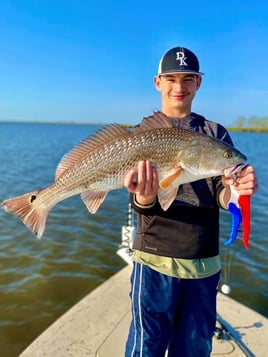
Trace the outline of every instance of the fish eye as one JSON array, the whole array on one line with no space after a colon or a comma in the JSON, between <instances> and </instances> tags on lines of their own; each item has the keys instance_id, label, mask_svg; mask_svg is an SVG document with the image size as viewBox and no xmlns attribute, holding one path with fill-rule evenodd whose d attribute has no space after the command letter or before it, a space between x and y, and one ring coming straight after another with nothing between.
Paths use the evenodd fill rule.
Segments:
<instances>
[{"instance_id":1,"label":"fish eye","mask_svg":"<svg viewBox=\"0 0 268 357\"><path fill-rule=\"evenodd\" d=\"M228 150L224 152L224 157L227 158L231 158L232 156L232 152Z\"/></svg>"}]
</instances>

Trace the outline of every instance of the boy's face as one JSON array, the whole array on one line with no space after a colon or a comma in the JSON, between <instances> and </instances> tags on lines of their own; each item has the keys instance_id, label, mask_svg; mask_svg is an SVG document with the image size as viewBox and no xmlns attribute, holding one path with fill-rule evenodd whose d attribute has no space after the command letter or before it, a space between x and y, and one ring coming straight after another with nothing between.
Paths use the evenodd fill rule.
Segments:
<instances>
[{"instance_id":1,"label":"boy's face","mask_svg":"<svg viewBox=\"0 0 268 357\"><path fill-rule=\"evenodd\" d=\"M171 116L176 115L187 116L191 111L191 106L196 92L199 88L202 80L201 76L195 74L183 73L178 73L174 74L170 74L158 76L157 75L154 79L155 86L157 90L161 92L162 102L162 109L165 114Z\"/></svg>"}]
</instances>

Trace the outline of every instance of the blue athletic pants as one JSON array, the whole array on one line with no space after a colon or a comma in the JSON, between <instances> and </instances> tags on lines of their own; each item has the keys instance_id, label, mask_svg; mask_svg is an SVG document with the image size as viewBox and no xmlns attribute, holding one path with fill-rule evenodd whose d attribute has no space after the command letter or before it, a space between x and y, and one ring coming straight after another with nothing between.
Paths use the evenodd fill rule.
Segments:
<instances>
[{"instance_id":1,"label":"blue athletic pants","mask_svg":"<svg viewBox=\"0 0 268 357\"><path fill-rule=\"evenodd\" d=\"M132 320L127 341L125 357L164 357L167 349L168 351L168 357L205 357L209 356L212 348L212 337L214 332L216 320L216 298L220 272L208 278L196 279L181 279L172 277L156 272L147 266L134 262L134 264L131 280Z\"/></svg>"}]
</instances>

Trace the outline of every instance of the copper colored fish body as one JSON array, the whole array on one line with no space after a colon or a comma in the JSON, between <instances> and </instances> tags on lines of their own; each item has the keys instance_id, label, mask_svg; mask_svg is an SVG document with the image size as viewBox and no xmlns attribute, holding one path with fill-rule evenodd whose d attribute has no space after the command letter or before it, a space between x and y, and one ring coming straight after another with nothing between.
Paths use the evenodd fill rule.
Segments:
<instances>
[{"instance_id":1,"label":"copper colored fish body","mask_svg":"<svg viewBox=\"0 0 268 357\"><path fill-rule=\"evenodd\" d=\"M109 125L82 142L69 153L63 157L57 168L54 182L46 188L6 200L2 204L4 209L20 217L25 225L40 238L45 230L46 221L49 211L59 202L71 196L79 194L91 214L96 212L110 190L122 188L126 172L136 166L140 160L151 160L157 167L160 182L158 193L159 202L165 211L175 199L179 185L205 178L224 174L225 170L232 172L237 166L246 163L246 157L234 148L214 138L193 131L173 128L168 118L161 113L155 113L154 115L143 120L139 128L129 130L118 125Z\"/></svg>"}]
</instances>

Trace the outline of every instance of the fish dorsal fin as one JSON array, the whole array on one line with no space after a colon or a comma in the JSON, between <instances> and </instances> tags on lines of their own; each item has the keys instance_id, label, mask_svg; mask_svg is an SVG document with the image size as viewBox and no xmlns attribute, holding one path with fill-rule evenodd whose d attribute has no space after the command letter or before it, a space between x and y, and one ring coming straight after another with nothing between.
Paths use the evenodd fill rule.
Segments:
<instances>
[{"instance_id":1,"label":"fish dorsal fin","mask_svg":"<svg viewBox=\"0 0 268 357\"><path fill-rule=\"evenodd\" d=\"M92 151L105 144L106 144L119 137L125 135L129 133L127 129L118 124L112 124L106 126L84 140L79 144L73 148L70 152L63 156L57 167L55 175L56 180L63 175L63 173L88 154Z\"/></svg>"},{"instance_id":2,"label":"fish dorsal fin","mask_svg":"<svg viewBox=\"0 0 268 357\"><path fill-rule=\"evenodd\" d=\"M173 127L172 123L168 117L163 113L159 111L158 112L154 112L154 114L150 116L144 118L140 124L138 128L142 129L143 130L155 128L171 128Z\"/></svg>"}]
</instances>

